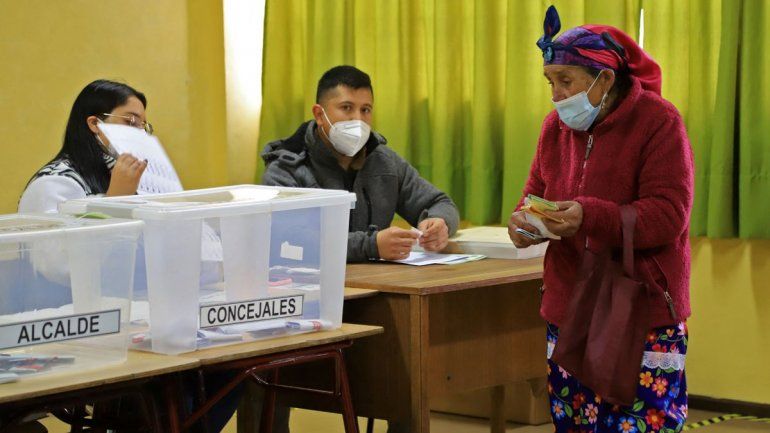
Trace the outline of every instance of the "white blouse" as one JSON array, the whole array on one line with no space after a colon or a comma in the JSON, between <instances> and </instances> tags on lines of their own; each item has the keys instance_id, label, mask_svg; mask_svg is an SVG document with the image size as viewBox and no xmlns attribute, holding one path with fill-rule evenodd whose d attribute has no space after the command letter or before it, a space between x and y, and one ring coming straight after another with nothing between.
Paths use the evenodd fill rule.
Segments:
<instances>
[{"instance_id":1,"label":"white blouse","mask_svg":"<svg viewBox=\"0 0 770 433\"><path fill-rule=\"evenodd\" d=\"M33 180L26 188L19 202L18 209L19 213L54 213L58 212L58 205L68 200L85 198L87 195L83 187L70 177L59 175L46 175Z\"/></svg>"}]
</instances>

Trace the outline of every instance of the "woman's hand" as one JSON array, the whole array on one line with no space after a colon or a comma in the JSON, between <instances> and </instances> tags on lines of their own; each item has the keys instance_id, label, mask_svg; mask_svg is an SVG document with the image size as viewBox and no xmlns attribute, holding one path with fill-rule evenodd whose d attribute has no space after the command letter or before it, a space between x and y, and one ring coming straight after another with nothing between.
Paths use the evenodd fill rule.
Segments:
<instances>
[{"instance_id":1,"label":"woman's hand","mask_svg":"<svg viewBox=\"0 0 770 433\"><path fill-rule=\"evenodd\" d=\"M532 239L526 236L516 232L516 228L520 228L536 235L540 235L540 231L537 228L526 222L525 216L523 211L519 211L512 213L508 223L508 233L510 238L517 248L524 248L544 242L546 239L542 238L536 239Z\"/></svg>"},{"instance_id":2,"label":"woman's hand","mask_svg":"<svg viewBox=\"0 0 770 433\"><path fill-rule=\"evenodd\" d=\"M583 212L582 205L578 202L572 201L555 202L559 207L559 211L544 211L550 216L556 219L563 220L563 222L556 222L547 218L543 218L542 220L549 231L556 235L564 237L570 237L575 235L582 225L583 217Z\"/></svg>"},{"instance_id":3,"label":"woman's hand","mask_svg":"<svg viewBox=\"0 0 770 433\"><path fill-rule=\"evenodd\" d=\"M116 196L135 195L142 175L147 166L147 161L138 159L127 153L119 155L111 172L111 180L105 196Z\"/></svg>"}]
</instances>

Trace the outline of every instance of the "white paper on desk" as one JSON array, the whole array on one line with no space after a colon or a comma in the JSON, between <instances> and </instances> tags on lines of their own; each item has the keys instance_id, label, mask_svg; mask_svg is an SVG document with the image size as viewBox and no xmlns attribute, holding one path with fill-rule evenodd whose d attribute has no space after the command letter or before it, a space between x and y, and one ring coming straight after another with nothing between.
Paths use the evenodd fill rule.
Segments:
<instances>
[{"instance_id":1,"label":"white paper on desk","mask_svg":"<svg viewBox=\"0 0 770 433\"><path fill-rule=\"evenodd\" d=\"M482 254L489 258L506 259L528 259L538 257L542 257L544 255L548 245L547 241L524 248L517 248L512 242L508 233L508 227L499 227L481 226L460 230L450 239L450 243L455 243L457 247L456 252L466 254Z\"/></svg>"},{"instance_id":2,"label":"white paper on desk","mask_svg":"<svg viewBox=\"0 0 770 433\"><path fill-rule=\"evenodd\" d=\"M418 266L422 266L436 264L441 264L448 265L464 263L479 260L486 257L482 255L456 254L444 254L412 251L406 259L394 261L396 263Z\"/></svg>"}]
</instances>

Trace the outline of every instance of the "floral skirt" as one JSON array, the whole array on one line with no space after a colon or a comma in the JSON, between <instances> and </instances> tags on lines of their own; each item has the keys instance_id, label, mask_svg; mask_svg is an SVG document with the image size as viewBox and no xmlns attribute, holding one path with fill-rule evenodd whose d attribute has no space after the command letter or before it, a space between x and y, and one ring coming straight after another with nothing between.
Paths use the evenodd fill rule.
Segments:
<instances>
[{"instance_id":1,"label":"floral skirt","mask_svg":"<svg viewBox=\"0 0 770 433\"><path fill-rule=\"evenodd\" d=\"M688 341L687 324L681 323L675 326L655 328L648 334L640 372L636 399L633 405L625 407L616 406L603 402L601 398L550 359L558 337L558 328L550 323L547 327L548 357L548 387L552 417L556 433L610 433L647 433L651 432L668 433L679 432L683 428L688 412L685 370L685 358Z\"/></svg>"}]
</instances>

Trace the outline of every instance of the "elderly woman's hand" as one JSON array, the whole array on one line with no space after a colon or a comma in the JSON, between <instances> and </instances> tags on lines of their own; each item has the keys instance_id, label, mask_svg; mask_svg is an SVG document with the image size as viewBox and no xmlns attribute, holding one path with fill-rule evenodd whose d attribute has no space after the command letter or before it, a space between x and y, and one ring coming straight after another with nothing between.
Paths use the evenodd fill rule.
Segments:
<instances>
[{"instance_id":1,"label":"elderly woman's hand","mask_svg":"<svg viewBox=\"0 0 770 433\"><path fill-rule=\"evenodd\" d=\"M583 212L582 205L578 202L572 201L555 202L559 207L559 211L546 211L548 215L564 222L556 222L544 217L543 222L550 232L556 235L564 237L570 237L575 235L580 228L583 220Z\"/></svg>"},{"instance_id":2,"label":"elderly woman's hand","mask_svg":"<svg viewBox=\"0 0 770 433\"><path fill-rule=\"evenodd\" d=\"M517 248L524 248L544 242L546 238L532 239L516 232L516 228L520 228L526 230L536 235L541 235L537 228L526 222L525 216L523 211L519 211L512 213L508 223L508 233L511 240Z\"/></svg>"}]
</instances>

